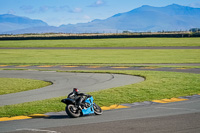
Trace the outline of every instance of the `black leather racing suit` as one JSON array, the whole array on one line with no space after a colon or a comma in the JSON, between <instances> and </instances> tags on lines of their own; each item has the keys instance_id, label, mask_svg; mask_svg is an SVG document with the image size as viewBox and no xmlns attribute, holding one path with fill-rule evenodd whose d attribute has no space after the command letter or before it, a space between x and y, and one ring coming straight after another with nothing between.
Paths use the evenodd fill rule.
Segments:
<instances>
[{"instance_id":1,"label":"black leather racing suit","mask_svg":"<svg viewBox=\"0 0 200 133\"><path fill-rule=\"evenodd\" d=\"M90 95L82 93L75 93L71 92L68 96L70 98L75 100L76 101L76 105L79 107L82 106L82 102L87 98L85 97L89 97Z\"/></svg>"}]
</instances>

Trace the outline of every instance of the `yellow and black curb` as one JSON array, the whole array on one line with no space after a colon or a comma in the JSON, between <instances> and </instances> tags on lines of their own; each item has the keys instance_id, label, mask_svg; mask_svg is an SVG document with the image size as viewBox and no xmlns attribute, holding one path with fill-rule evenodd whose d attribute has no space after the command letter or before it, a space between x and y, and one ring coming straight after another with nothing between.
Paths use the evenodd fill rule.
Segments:
<instances>
[{"instance_id":1,"label":"yellow and black curb","mask_svg":"<svg viewBox=\"0 0 200 133\"><path fill-rule=\"evenodd\" d=\"M111 110L116 109L127 108L131 108L128 106L119 105L115 104L116 105L106 106L101 107L102 110Z\"/></svg>"},{"instance_id":2,"label":"yellow and black curb","mask_svg":"<svg viewBox=\"0 0 200 133\"><path fill-rule=\"evenodd\" d=\"M1 121L5 121L20 120L28 119L37 118L46 118L50 117L50 115L40 114L35 114L27 116L22 116L8 117L4 117L0 118L0 123ZM101 107L103 111L104 110L110 110L124 108L130 108L127 106L120 105L114 104L116 105L107 106L103 106Z\"/></svg>"},{"instance_id":3,"label":"yellow and black curb","mask_svg":"<svg viewBox=\"0 0 200 133\"><path fill-rule=\"evenodd\" d=\"M171 98L169 99L164 99L158 100L154 100L151 102L160 103L165 103L176 102L189 100L190 99L178 98Z\"/></svg>"},{"instance_id":4,"label":"yellow and black curb","mask_svg":"<svg viewBox=\"0 0 200 133\"><path fill-rule=\"evenodd\" d=\"M81 69L96 69L100 68L105 69L105 68L112 69L117 69L115 70L122 69L122 70L125 69L123 70L130 69L137 69L146 70L146 69L150 70L162 68L160 65L160 67L148 66L149 67L145 66L137 66L133 67L127 66L112 66L108 67L102 66L87 66L71 65L0 65L0 68L21 68L30 69L51 68L57 68L61 69L60 68L64 69L64 68L68 69L72 68L71 69L75 68L74 69L78 68ZM171 68L169 69L174 69L179 70L177 69L183 70L187 69L191 69L193 68L179 67L173 67L175 68Z\"/></svg>"},{"instance_id":5,"label":"yellow and black curb","mask_svg":"<svg viewBox=\"0 0 200 133\"><path fill-rule=\"evenodd\" d=\"M6 121L19 120L28 119L37 118L41 118L50 117L48 115L42 114L34 114L32 115L26 116L22 116L8 117L4 117L0 118L0 121Z\"/></svg>"},{"instance_id":6,"label":"yellow and black curb","mask_svg":"<svg viewBox=\"0 0 200 133\"><path fill-rule=\"evenodd\" d=\"M106 66L93 66L91 65L87 66L71 65L0 65L0 68L8 68L12 67L19 68L27 68L31 67L38 68L53 68L51 67L60 68L76 68L80 67L84 68L82 67L87 68L102 68ZM162 68L161 66L157 67L159 66L134 66L141 69L155 69ZM133 68L135 67L125 66L110 66L110 68L117 69L122 69ZM186 67L174 67L171 69L190 69L192 68Z\"/></svg>"},{"instance_id":7,"label":"yellow and black curb","mask_svg":"<svg viewBox=\"0 0 200 133\"><path fill-rule=\"evenodd\" d=\"M177 102L189 100L193 98L200 98L200 94L195 94L197 95L188 96L177 98L164 99L158 100L147 101L139 103L126 104L118 105L117 104L109 106L101 106L102 110L110 110L117 109L128 108L140 105L155 104L161 104L168 103ZM0 118L0 122L3 121L21 120L26 119L41 118L47 118L51 116L52 115L38 114L34 114L32 115L26 116L22 116L8 117L4 117Z\"/></svg>"}]
</instances>

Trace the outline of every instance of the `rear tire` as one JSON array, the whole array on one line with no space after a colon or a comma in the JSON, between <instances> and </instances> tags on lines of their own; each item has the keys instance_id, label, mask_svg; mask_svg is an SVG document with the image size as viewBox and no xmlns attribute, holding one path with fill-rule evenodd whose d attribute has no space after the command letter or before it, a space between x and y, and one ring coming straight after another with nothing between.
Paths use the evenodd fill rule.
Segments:
<instances>
[{"instance_id":1,"label":"rear tire","mask_svg":"<svg viewBox=\"0 0 200 133\"><path fill-rule=\"evenodd\" d=\"M72 104L68 104L66 107L66 110L65 108L67 115L68 113L68 116L72 118L76 118L80 116L81 115L81 111L76 107Z\"/></svg>"},{"instance_id":2,"label":"rear tire","mask_svg":"<svg viewBox=\"0 0 200 133\"><path fill-rule=\"evenodd\" d=\"M101 108L96 104L94 102L93 106L95 115L96 114L97 115L101 115L103 112Z\"/></svg>"}]
</instances>

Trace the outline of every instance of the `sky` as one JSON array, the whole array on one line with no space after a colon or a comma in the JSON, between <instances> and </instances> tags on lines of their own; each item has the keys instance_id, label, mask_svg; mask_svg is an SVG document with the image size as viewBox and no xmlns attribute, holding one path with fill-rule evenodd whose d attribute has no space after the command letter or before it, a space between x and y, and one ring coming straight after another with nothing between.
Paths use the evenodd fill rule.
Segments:
<instances>
[{"instance_id":1,"label":"sky","mask_svg":"<svg viewBox=\"0 0 200 133\"><path fill-rule=\"evenodd\" d=\"M147 5L157 7L161 7L173 4L177 4L185 6L195 7L196 8L200 8L200 0L0 0L0 14L11 14L19 16L27 17L33 19L39 19L47 23L48 25L53 26L59 26L63 24L69 24L84 23L89 22L95 19L105 19L119 13L122 13L127 12L134 9L142 6L143 5Z\"/></svg>"}]
</instances>

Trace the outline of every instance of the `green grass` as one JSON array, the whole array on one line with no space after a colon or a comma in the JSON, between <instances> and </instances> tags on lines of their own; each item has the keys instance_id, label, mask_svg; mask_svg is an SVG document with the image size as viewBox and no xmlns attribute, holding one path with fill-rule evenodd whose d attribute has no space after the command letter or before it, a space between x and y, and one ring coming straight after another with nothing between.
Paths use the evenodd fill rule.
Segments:
<instances>
[{"instance_id":1,"label":"green grass","mask_svg":"<svg viewBox=\"0 0 200 133\"><path fill-rule=\"evenodd\" d=\"M32 65L45 64L63 64L67 65L74 64L78 65L93 64L121 64L142 63L200 63L200 49L193 49L165 50L110 50L85 50L81 49L77 50L18 50L14 49L16 50L1 49L0 52L0 64L28 64Z\"/></svg>"},{"instance_id":2,"label":"green grass","mask_svg":"<svg viewBox=\"0 0 200 133\"><path fill-rule=\"evenodd\" d=\"M95 100L97 100L99 105L109 105L116 104L129 103L147 101L152 101L152 100L168 98L184 96L196 94L200 94L200 76L195 74L176 73L172 72L162 72L136 71L121 71L120 73L128 74L133 75L140 75L145 77L146 81L139 83L131 85L124 86L106 90L102 90L98 92L95 92L89 93L94 96Z\"/></svg>"},{"instance_id":3,"label":"green grass","mask_svg":"<svg viewBox=\"0 0 200 133\"><path fill-rule=\"evenodd\" d=\"M118 38L116 39L79 39L59 40L26 40L6 41L0 41L0 47L136 47L141 46L139 47L152 46L200 46L200 38Z\"/></svg>"},{"instance_id":4,"label":"green grass","mask_svg":"<svg viewBox=\"0 0 200 133\"><path fill-rule=\"evenodd\" d=\"M189 50L185 49L169 50L77 50L19 50L21 49L16 50L0 49L0 64L40 65L47 64L51 64L55 65L60 64L70 65L73 64L77 65L94 64L114 64L119 65L123 64L144 63L200 63L200 49L193 49ZM104 90L97 92L91 92L90 94L94 96L96 103L100 105L100 106L107 105L148 101L159 99L191 95L200 93L200 78L199 74L178 73L166 72L142 71L133 71L94 71L97 72L118 73L134 75L138 75L146 77L146 81L140 83ZM123 38L124 39L91 39L69 40L41 40L7 41L0 41L0 47L116 47L149 46L200 46L200 38L131 38L127 39ZM9 105L0 107L0 117L6 117L22 115L28 115L36 113L41 113L61 111L65 110L65 105L59 101L65 97L56 98L14 105ZM84 71L88 73L93 71Z\"/></svg>"},{"instance_id":5,"label":"green grass","mask_svg":"<svg viewBox=\"0 0 200 133\"><path fill-rule=\"evenodd\" d=\"M50 85L52 84L49 82L42 81L38 80L28 79L10 78L0 78L0 95L6 94L19 92L24 91L35 89L36 89Z\"/></svg>"},{"instance_id":6,"label":"green grass","mask_svg":"<svg viewBox=\"0 0 200 133\"><path fill-rule=\"evenodd\" d=\"M118 104L125 103L131 103L136 102L149 101L159 99L168 98L198 94L200 93L200 76L197 74L182 73L166 72L144 71L133 71L94 71L96 72L119 73L123 74L138 75L146 77L146 81L135 84L114 88L88 93L94 96L95 102L101 106L106 105ZM39 101L33 102L14 105L9 105L0 107L0 117L6 117L22 115L28 115L36 113L41 113L61 111L65 110L65 105L59 101L64 97L59 97L57 98L50 99ZM93 72L91 71L83 71L86 72ZM83 72L82 70L78 72Z\"/></svg>"}]
</instances>

